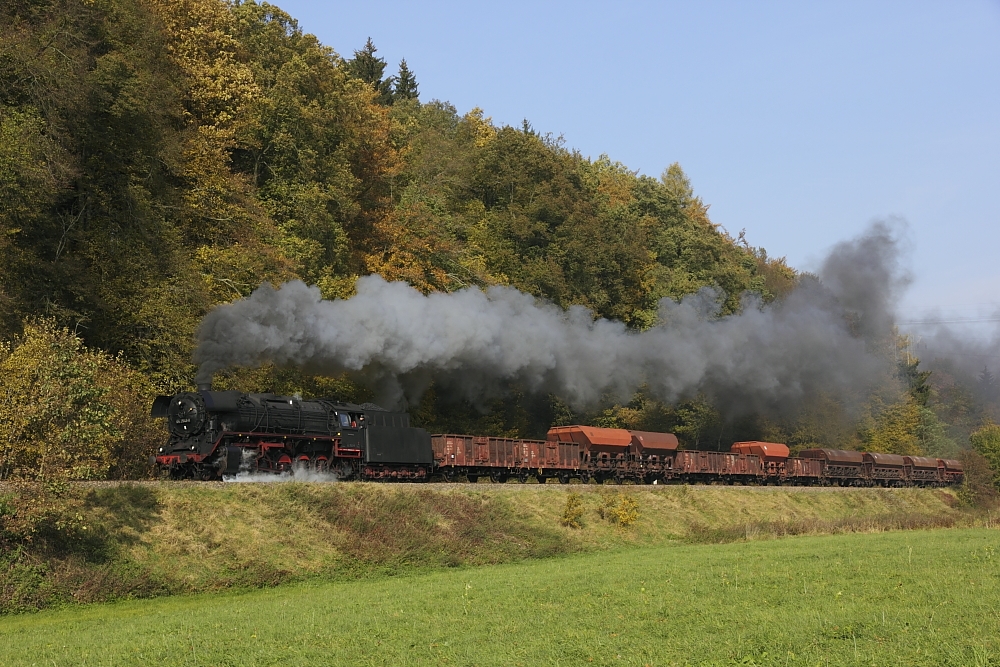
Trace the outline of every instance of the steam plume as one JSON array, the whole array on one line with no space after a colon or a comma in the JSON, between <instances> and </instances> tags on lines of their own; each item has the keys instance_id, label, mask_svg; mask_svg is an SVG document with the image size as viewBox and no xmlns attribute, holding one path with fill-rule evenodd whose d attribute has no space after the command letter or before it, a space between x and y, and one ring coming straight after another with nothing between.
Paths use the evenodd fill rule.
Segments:
<instances>
[{"instance_id":1,"label":"steam plume","mask_svg":"<svg viewBox=\"0 0 1000 667\"><path fill-rule=\"evenodd\" d=\"M643 382L656 397L670 403L702 391L731 407L763 409L792 404L820 390L846 397L860 393L875 377L882 361L866 350L866 341L888 332L892 322L891 304L906 281L898 266L898 241L888 226L878 222L857 239L837 245L822 266L819 278L804 275L798 287L784 299L764 307L754 296L745 296L740 314L718 318L719 293L707 288L678 302L661 300L657 325L642 333L632 332L619 322L595 318L582 306L565 310L508 287L470 288L451 293L423 294L402 282L388 282L375 275L358 279L354 298L324 302L318 289L294 280L276 289L266 283L247 298L216 308L205 317L199 330L195 360L200 366L198 382L208 381L215 372L228 366L295 365L317 373L352 372L380 392L380 400L397 406L418 400L431 378L476 402L494 395L506 380L521 381L532 391L554 393L575 407L594 406L605 395L627 399Z\"/></svg>"}]
</instances>

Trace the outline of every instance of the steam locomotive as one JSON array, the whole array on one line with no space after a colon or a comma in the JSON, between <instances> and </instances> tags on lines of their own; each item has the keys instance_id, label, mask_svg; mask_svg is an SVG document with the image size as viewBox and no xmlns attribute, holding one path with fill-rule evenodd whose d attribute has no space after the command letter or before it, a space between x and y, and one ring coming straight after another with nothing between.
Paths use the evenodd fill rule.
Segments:
<instances>
[{"instance_id":1,"label":"steam locomotive","mask_svg":"<svg viewBox=\"0 0 1000 667\"><path fill-rule=\"evenodd\" d=\"M408 414L387 411L373 404L356 405L327 399L303 400L297 397L212 390L202 386L199 391L156 397L152 407L151 416L166 418L169 435L166 445L159 447L151 462L171 477L208 480L245 473L310 472L335 475L339 479L375 479L426 480L432 472L433 462L429 434L423 429L411 427Z\"/></svg>"},{"instance_id":2,"label":"steam locomotive","mask_svg":"<svg viewBox=\"0 0 1000 667\"><path fill-rule=\"evenodd\" d=\"M436 475L448 481L488 477L497 482L558 479L563 484L575 478L583 482L793 484L854 486L942 486L963 482L962 463L948 459L811 448L793 457L784 443L736 442L729 452L681 450L674 434L580 426L553 427L544 441L464 435L430 435L426 430L410 426L408 414L387 411L373 404L358 405L326 399L304 400L297 397L212 390L206 385L197 391L156 398L151 416L165 418L171 436L150 461L170 477L208 480L248 473L333 474L337 479L425 481Z\"/></svg>"}]
</instances>

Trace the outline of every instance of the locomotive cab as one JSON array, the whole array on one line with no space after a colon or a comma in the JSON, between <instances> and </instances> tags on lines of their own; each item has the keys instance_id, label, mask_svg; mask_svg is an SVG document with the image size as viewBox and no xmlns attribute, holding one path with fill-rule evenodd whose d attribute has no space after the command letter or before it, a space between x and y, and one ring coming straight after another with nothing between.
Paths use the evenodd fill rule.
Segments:
<instances>
[{"instance_id":1,"label":"locomotive cab","mask_svg":"<svg viewBox=\"0 0 1000 667\"><path fill-rule=\"evenodd\" d=\"M334 415L338 422L338 435L340 439L340 447L346 449L361 449L365 441L364 431L365 425L365 418L363 413L345 411L341 410Z\"/></svg>"}]
</instances>

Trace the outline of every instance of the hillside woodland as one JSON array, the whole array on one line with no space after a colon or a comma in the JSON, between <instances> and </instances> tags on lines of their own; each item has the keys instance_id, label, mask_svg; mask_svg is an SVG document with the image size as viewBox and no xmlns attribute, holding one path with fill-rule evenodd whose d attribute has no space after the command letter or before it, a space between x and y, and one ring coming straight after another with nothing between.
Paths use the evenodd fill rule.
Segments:
<instances>
[{"instance_id":1,"label":"hillside woodland","mask_svg":"<svg viewBox=\"0 0 1000 667\"><path fill-rule=\"evenodd\" d=\"M245 296L266 280L275 285L296 278L319 286L326 298L349 297L356 277L376 273L428 292L502 283L563 306L578 304L639 330L654 323L657 301L714 285L727 295L722 314L737 311L743 292L757 292L766 303L789 293L800 276L783 261L716 226L678 163L654 179L606 157L586 158L528 124L500 127L478 108L463 114L444 101L420 101L417 76L403 60L396 69L383 61L370 40L346 59L304 32L293 18L269 3L210 0L8 0L0 5L0 255L0 478L59 479L135 478L151 474L145 461L163 428L147 416L152 396L193 388L192 337L201 317L215 305ZM975 387L922 372L904 337L884 345L897 369L857 412L824 395L793 415L724 415L703 397L665 406L639 392L629 404L609 404L593 413L575 414L555 397L530 396L515 384L486 414L431 389L412 413L429 430L539 436L552 424L575 422L675 431L686 447L725 448L736 439L780 439L796 449L813 445L955 456L971 442L995 464L1000 463L996 384L987 371ZM307 376L294 368L232 369L216 377L216 386L365 400L371 397L347 378Z\"/></svg>"}]
</instances>

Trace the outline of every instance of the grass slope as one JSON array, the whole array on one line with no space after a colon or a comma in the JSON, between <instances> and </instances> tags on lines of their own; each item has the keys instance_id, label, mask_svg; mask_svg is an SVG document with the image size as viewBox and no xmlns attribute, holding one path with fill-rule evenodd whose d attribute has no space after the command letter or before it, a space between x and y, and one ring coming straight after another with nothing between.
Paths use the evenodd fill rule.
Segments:
<instances>
[{"instance_id":1,"label":"grass slope","mask_svg":"<svg viewBox=\"0 0 1000 667\"><path fill-rule=\"evenodd\" d=\"M161 484L73 489L66 510L74 517L75 532L41 531L27 547L0 558L0 612L25 611L67 602L86 602L242 587L268 586L317 576L337 580L445 566L493 564L628 545L659 544L667 540L719 542L787 534L844 532L953 525L974 520L958 508L951 491L908 489L899 490L696 487L626 487L510 485L412 485L275 483L271 484ZM640 517L627 530L609 520L606 508L624 497L634 500ZM567 527L560 523L570 494L576 494L581 504L580 528Z\"/></svg>"},{"instance_id":2,"label":"grass slope","mask_svg":"<svg viewBox=\"0 0 1000 667\"><path fill-rule=\"evenodd\" d=\"M987 529L944 530L798 537L777 541L628 548L524 563L458 569L368 581L311 583L241 594L232 592L74 608L0 619L0 639L8 665L403 665L990 665L1000 659L1000 532Z\"/></svg>"}]
</instances>

